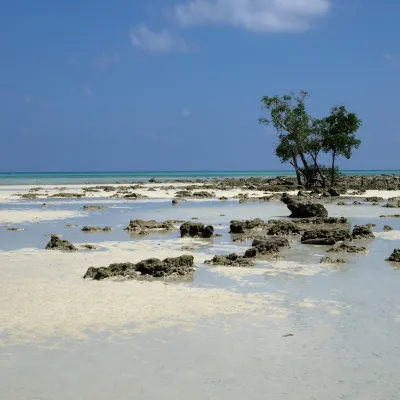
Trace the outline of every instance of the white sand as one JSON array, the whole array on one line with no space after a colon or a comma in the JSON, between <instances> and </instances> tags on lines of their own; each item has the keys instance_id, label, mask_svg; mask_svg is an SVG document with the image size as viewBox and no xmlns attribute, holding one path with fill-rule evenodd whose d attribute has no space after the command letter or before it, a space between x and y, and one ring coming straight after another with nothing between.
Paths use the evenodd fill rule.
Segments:
<instances>
[{"instance_id":1,"label":"white sand","mask_svg":"<svg viewBox=\"0 0 400 400\"><path fill-rule=\"evenodd\" d=\"M357 197L357 198L364 197L362 198L371 197L382 197L383 199L387 199L400 196L400 190L395 191L375 190L367 190L362 196L358 195L351 195L347 194L346 196Z\"/></svg>"},{"instance_id":2,"label":"white sand","mask_svg":"<svg viewBox=\"0 0 400 400\"><path fill-rule=\"evenodd\" d=\"M69 218L82 216L82 214L73 211L63 210L29 210L31 209L23 210L13 210L7 209L5 210L0 210L0 223L15 223L32 222L47 221L61 219L65 219Z\"/></svg>"},{"instance_id":3,"label":"white sand","mask_svg":"<svg viewBox=\"0 0 400 400\"><path fill-rule=\"evenodd\" d=\"M396 230L392 230L394 231L382 232L374 232L374 235L379 238L387 240L400 241L400 231Z\"/></svg>"},{"instance_id":4,"label":"white sand","mask_svg":"<svg viewBox=\"0 0 400 400\"><path fill-rule=\"evenodd\" d=\"M54 251L27 249L9 252L0 252L0 261L2 277L0 284L0 341L2 336L7 337L7 341L25 342L41 342L53 337L62 337L83 338L89 332L113 331L116 335L182 324L188 329L200 318L211 318L216 316L243 313L247 315L261 313L275 317L285 316L285 310L279 307L279 297L266 294L252 294L244 295L220 289L193 288L188 285L165 284L164 282L141 282L133 280L124 282L83 280L82 277L89 266L105 266L112 262L137 261L149 257L148 243L143 249L140 244L122 243L107 243L105 252L88 252L66 253ZM173 249L166 250L164 245L161 251L154 245L151 256L161 258L181 255L183 253Z\"/></svg>"}]
</instances>

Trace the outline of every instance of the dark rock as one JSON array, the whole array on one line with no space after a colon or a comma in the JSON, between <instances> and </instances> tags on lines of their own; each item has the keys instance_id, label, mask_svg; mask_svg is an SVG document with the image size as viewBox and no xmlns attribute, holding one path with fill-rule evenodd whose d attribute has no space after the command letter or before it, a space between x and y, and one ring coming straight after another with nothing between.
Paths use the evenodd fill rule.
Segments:
<instances>
[{"instance_id":1,"label":"dark rock","mask_svg":"<svg viewBox=\"0 0 400 400\"><path fill-rule=\"evenodd\" d=\"M391 255L387 260L386 258L386 261L397 262L399 262L400 264L400 249L394 249L393 253Z\"/></svg>"},{"instance_id":2,"label":"dark rock","mask_svg":"<svg viewBox=\"0 0 400 400\"><path fill-rule=\"evenodd\" d=\"M98 248L94 245L89 244L85 244L81 246L83 248L89 250L95 250Z\"/></svg>"},{"instance_id":3,"label":"dark rock","mask_svg":"<svg viewBox=\"0 0 400 400\"><path fill-rule=\"evenodd\" d=\"M353 205L361 205L364 204L359 201L355 200L352 204Z\"/></svg>"},{"instance_id":4,"label":"dark rock","mask_svg":"<svg viewBox=\"0 0 400 400\"><path fill-rule=\"evenodd\" d=\"M51 238L45 248L47 250L53 250L72 251L76 251L78 250L73 244L66 240L62 240L56 235L51 235Z\"/></svg>"},{"instance_id":5,"label":"dark rock","mask_svg":"<svg viewBox=\"0 0 400 400\"><path fill-rule=\"evenodd\" d=\"M175 195L175 196L179 198L182 197L191 197L192 195L192 191L186 190L180 190L182 191L177 191Z\"/></svg>"},{"instance_id":6,"label":"dark rock","mask_svg":"<svg viewBox=\"0 0 400 400\"><path fill-rule=\"evenodd\" d=\"M213 259L205 261L206 264L225 266L240 267L251 267L255 265L253 261L244 257L240 256L239 257L236 253L232 253L232 254L220 256L218 255L214 256Z\"/></svg>"},{"instance_id":7,"label":"dark rock","mask_svg":"<svg viewBox=\"0 0 400 400\"><path fill-rule=\"evenodd\" d=\"M273 225L269 227L268 231L267 232L268 235L293 235L300 234L301 231L298 225L292 222L277 220L279 221L274 221Z\"/></svg>"},{"instance_id":8,"label":"dark rock","mask_svg":"<svg viewBox=\"0 0 400 400\"><path fill-rule=\"evenodd\" d=\"M83 208L83 210L88 211L95 211L107 209L109 207L103 206L98 206L88 205L84 205Z\"/></svg>"},{"instance_id":9,"label":"dark rock","mask_svg":"<svg viewBox=\"0 0 400 400\"><path fill-rule=\"evenodd\" d=\"M67 223L66 228L74 228L78 227L78 225L70 224L68 224Z\"/></svg>"},{"instance_id":10,"label":"dark rock","mask_svg":"<svg viewBox=\"0 0 400 400\"><path fill-rule=\"evenodd\" d=\"M375 237L370 227L369 227L365 225L355 225L353 229L352 236L353 239L361 240L364 239L368 240L370 239L374 239Z\"/></svg>"},{"instance_id":11,"label":"dark rock","mask_svg":"<svg viewBox=\"0 0 400 400\"><path fill-rule=\"evenodd\" d=\"M105 185L98 185L100 186L96 186L91 189L95 189L97 191L101 190L107 192L111 192L116 190L117 188L113 187L115 186Z\"/></svg>"},{"instance_id":12,"label":"dark rock","mask_svg":"<svg viewBox=\"0 0 400 400\"><path fill-rule=\"evenodd\" d=\"M376 203L382 202L385 200L381 197L373 196L372 197L368 197L364 199L365 202Z\"/></svg>"},{"instance_id":13,"label":"dark rock","mask_svg":"<svg viewBox=\"0 0 400 400\"><path fill-rule=\"evenodd\" d=\"M336 241L334 238L330 237L326 238L316 238L303 240L301 243L303 244L314 245L333 245L337 242Z\"/></svg>"},{"instance_id":14,"label":"dark rock","mask_svg":"<svg viewBox=\"0 0 400 400\"><path fill-rule=\"evenodd\" d=\"M291 204L296 203L296 202L295 198L287 193L283 193L281 197L281 201L285 204L287 205Z\"/></svg>"},{"instance_id":15,"label":"dark rock","mask_svg":"<svg viewBox=\"0 0 400 400\"><path fill-rule=\"evenodd\" d=\"M18 227L7 227L7 230L10 231L22 231L26 229L19 227Z\"/></svg>"},{"instance_id":16,"label":"dark rock","mask_svg":"<svg viewBox=\"0 0 400 400\"><path fill-rule=\"evenodd\" d=\"M82 229L82 231L87 233L102 232L108 232L112 230L111 227L106 226L106 227L103 228L95 226L84 226Z\"/></svg>"},{"instance_id":17,"label":"dark rock","mask_svg":"<svg viewBox=\"0 0 400 400\"><path fill-rule=\"evenodd\" d=\"M201 223L185 222L185 223L181 225L180 230L181 237L191 237L210 238L213 236L214 232L214 227L212 226L205 226L205 225Z\"/></svg>"},{"instance_id":18,"label":"dark rock","mask_svg":"<svg viewBox=\"0 0 400 400\"><path fill-rule=\"evenodd\" d=\"M229 199L227 197L223 196L218 199L222 201L226 201Z\"/></svg>"},{"instance_id":19,"label":"dark rock","mask_svg":"<svg viewBox=\"0 0 400 400\"><path fill-rule=\"evenodd\" d=\"M388 232L388 231L392 231L393 229L391 226L387 225L386 224L383 228L383 231Z\"/></svg>"},{"instance_id":20,"label":"dark rock","mask_svg":"<svg viewBox=\"0 0 400 400\"><path fill-rule=\"evenodd\" d=\"M174 223L175 221L168 220L164 222L157 222L154 220L146 221L136 219L138 220L131 220L128 226L123 230L139 234L145 234L146 232L157 231L173 231L177 229Z\"/></svg>"},{"instance_id":21,"label":"dark rock","mask_svg":"<svg viewBox=\"0 0 400 400\"><path fill-rule=\"evenodd\" d=\"M342 201L341 201L337 203L337 205L341 206L345 206L348 204L346 202Z\"/></svg>"},{"instance_id":22,"label":"dark rock","mask_svg":"<svg viewBox=\"0 0 400 400\"><path fill-rule=\"evenodd\" d=\"M315 217L324 218L328 217L328 212L325 207L321 204L303 203L299 203L293 202L291 203L286 203L288 208L292 214L289 216L292 218L306 218Z\"/></svg>"},{"instance_id":23,"label":"dark rock","mask_svg":"<svg viewBox=\"0 0 400 400\"><path fill-rule=\"evenodd\" d=\"M342 229L312 229L314 230L305 231L301 238L301 243L306 244L315 244L328 245L332 245L339 241L343 241L351 239L350 233L346 230Z\"/></svg>"},{"instance_id":24,"label":"dark rock","mask_svg":"<svg viewBox=\"0 0 400 400\"><path fill-rule=\"evenodd\" d=\"M279 253L280 247L289 246L289 241L285 238L279 237L265 238L261 237L263 238L258 238L254 239L252 244L252 248L246 250L245 255L244 253L244 258L254 258L260 255L273 255Z\"/></svg>"},{"instance_id":25,"label":"dark rock","mask_svg":"<svg viewBox=\"0 0 400 400\"><path fill-rule=\"evenodd\" d=\"M325 257L320 260L320 263L329 264L344 264L345 262L345 260L341 259L333 259L329 257Z\"/></svg>"},{"instance_id":26,"label":"dark rock","mask_svg":"<svg viewBox=\"0 0 400 400\"><path fill-rule=\"evenodd\" d=\"M400 218L400 214L394 214L392 215L381 215L380 218L385 218L389 219L391 218L396 219Z\"/></svg>"},{"instance_id":27,"label":"dark rock","mask_svg":"<svg viewBox=\"0 0 400 400\"><path fill-rule=\"evenodd\" d=\"M59 192L61 193L57 193L50 196L48 197L55 198L81 198L85 196L85 194L75 193Z\"/></svg>"},{"instance_id":28,"label":"dark rock","mask_svg":"<svg viewBox=\"0 0 400 400\"><path fill-rule=\"evenodd\" d=\"M177 199L173 199L172 201L172 205L176 205L180 203L179 202Z\"/></svg>"},{"instance_id":29,"label":"dark rock","mask_svg":"<svg viewBox=\"0 0 400 400\"><path fill-rule=\"evenodd\" d=\"M215 197L215 193L214 192L200 191L198 192L193 192L192 196L190 197L197 198L213 198Z\"/></svg>"},{"instance_id":30,"label":"dark rock","mask_svg":"<svg viewBox=\"0 0 400 400\"><path fill-rule=\"evenodd\" d=\"M88 188L85 187L81 189L85 192L91 192L96 193L101 191L98 189L92 188L90 187Z\"/></svg>"},{"instance_id":31,"label":"dark rock","mask_svg":"<svg viewBox=\"0 0 400 400\"><path fill-rule=\"evenodd\" d=\"M248 197L242 198L239 200L239 204L253 202L271 202L269 201L274 200L277 198L274 196L262 196L260 197Z\"/></svg>"},{"instance_id":32,"label":"dark rock","mask_svg":"<svg viewBox=\"0 0 400 400\"><path fill-rule=\"evenodd\" d=\"M330 188L328 191L329 195L333 197L337 197L341 195L340 194L335 188Z\"/></svg>"},{"instance_id":33,"label":"dark rock","mask_svg":"<svg viewBox=\"0 0 400 400\"><path fill-rule=\"evenodd\" d=\"M189 255L185 255L175 258L168 258L162 261L156 258L154 258L142 261L136 264L130 263L111 264L108 268L98 268L90 267L83 278L91 278L95 280L100 280L112 277L120 277L129 279L136 278L139 276L150 276L158 278L163 277L167 277L173 275L185 275L191 273L195 270L193 256Z\"/></svg>"},{"instance_id":34,"label":"dark rock","mask_svg":"<svg viewBox=\"0 0 400 400\"><path fill-rule=\"evenodd\" d=\"M264 221L258 218L255 219L242 221L234 220L233 219L230 223L230 233L238 233L236 234L245 233L252 229L265 227L266 225Z\"/></svg>"},{"instance_id":35,"label":"dark rock","mask_svg":"<svg viewBox=\"0 0 400 400\"><path fill-rule=\"evenodd\" d=\"M27 193L20 196L23 199L27 199L32 200L37 199L38 195L37 193Z\"/></svg>"},{"instance_id":36,"label":"dark rock","mask_svg":"<svg viewBox=\"0 0 400 400\"><path fill-rule=\"evenodd\" d=\"M123 198L131 200L135 200L146 199L148 198L148 196L136 193L130 193L125 195L124 194Z\"/></svg>"},{"instance_id":37,"label":"dark rock","mask_svg":"<svg viewBox=\"0 0 400 400\"><path fill-rule=\"evenodd\" d=\"M285 238L277 236L275 237L259 237L254 239L252 243L252 247L275 245L279 247L289 247L290 245L289 240Z\"/></svg>"},{"instance_id":38,"label":"dark rock","mask_svg":"<svg viewBox=\"0 0 400 400\"><path fill-rule=\"evenodd\" d=\"M394 199L389 199L388 203L387 203L382 207L391 208L400 208L400 199L396 198L392 198Z\"/></svg>"},{"instance_id":39,"label":"dark rock","mask_svg":"<svg viewBox=\"0 0 400 400\"><path fill-rule=\"evenodd\" d=\"M355 254L368 252L366 247L361 247L345 244L347 243L343 243L338 246L327 250L327 252L332 253L342 253L347 252L345 253L350 253Z\"/></svg>"}]
</instances>

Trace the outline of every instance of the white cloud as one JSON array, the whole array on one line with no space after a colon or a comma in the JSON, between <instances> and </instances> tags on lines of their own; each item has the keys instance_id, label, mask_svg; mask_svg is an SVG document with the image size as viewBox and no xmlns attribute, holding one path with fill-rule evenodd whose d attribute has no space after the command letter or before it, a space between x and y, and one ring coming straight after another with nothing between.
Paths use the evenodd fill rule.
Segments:
<instances>
[{"instance_id":1,"label":"white cloud","mask_svg":"<svg viewBox=\"0 0 400 400\"><path fill-rule=\"evenodd\" d=\"M87 85L85 85L82 90L82 92L84 96L91 97L92 93L92 92L91 88Z\"/></svg>"},{"instance_id":2,"label":"white cloud","mask_svg":"<svg viewBox=\"0 0 400 400\"><path fill-rule=\"evenodd\" d=\"M187 118L191 116L192 115L192 111L188 109L182 109L181 114L181 115L183 118Z\"/></svg>"},{"instance_id":3,"label":"white cloud","mask_svg":"<svg viewBox=\"0 0 400 400\"><path fill-rule=\"evenodd\" d=\"M174 6L168 13L176 22L182 26L191 26L209 24L225 24L253 31L270 32L300 31L309 29L313 21L326 15L330 9L332 0L189 0Z\"/></svg>"},{"instance_id":4,"label":"white cloud","mask_svg":"<svg viewBox=\"0 0 400 400\"><path fill-rule=\"evenodd\" d=\"M130 34L131 42L133 47L155 53L185 52L189 52L189 47L185 40L175 35L167 30L162 30L158 32L154 32L144 25L140 25L131 29Z\"/></svg>"}]
</instances>

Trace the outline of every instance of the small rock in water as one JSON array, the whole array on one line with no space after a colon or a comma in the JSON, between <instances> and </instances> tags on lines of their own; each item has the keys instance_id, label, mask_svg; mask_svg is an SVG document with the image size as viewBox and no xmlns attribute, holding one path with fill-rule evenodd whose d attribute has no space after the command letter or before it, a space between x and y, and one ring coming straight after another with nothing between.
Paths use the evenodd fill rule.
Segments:
<instances>
[{"instance_id":1,"label":"small rock in water","mask_svg":"<svg viewBox=\"0 0 400 400\"><path fill-rule=\"evenodd\" d=\"M352 236L353 239L360 240L364 239L367 240L374 239L375 237L370 227L366 225L355 225L353 229Z\"/></svg>"},{"instance_id":2,"label":"small rock in water","mask_svg":"<svg viewBox=\"0 0 400 400\"><path fill-rule=\"evenodd\" d=\"M62 240L56 235L52 235L50 240L45 249L47 250L51 250L72 251L76 251L78 250L73 244L66 240Z\"/></svg>"},{"instance_id":3,"label":"small rock in water","mask_svg":"<svg viewBox=\"0 0 400 400\"><path fill-rule=\"evenodd\" d=\"M251 220L240 221L234 220L230 222L230 233L238 234L245 233L250 230L252 229L265 227L266 225L264 221L258 218Z\"/></svg>"},{"instance_id":4,"label":"small rock in water","mask_svg":"<svg viewBox=\"0 0 400 400\"><path fill-rule=\"evenodd\" d=\"M320 261L320 263L325 264L344 264L345 262L345 260L343 259L333 259L329 257L323 257Z\"/></svg>"},{"instance_id":5,"label":"small rock in water","mask_svg":"<svg viewBox=\"0 0 400 400\"><path fill-rule=\"evenodd\" d=\"M394 249L393 253L390 256L386 261L395 262L396 262L400 263L400 249Z\"/></svg>"},{"instance_id":6,"label":"small rock in water","mask_svg":"<svg viewBox=\"0 0 400 400\"><path fill-rule=\"evenodd\" d=\"M83 248L89 250L95 250L98 248L94 245L89 244L85 244L81 246Z\"/></svg>"},{"instance_id":7,"label":"small rock in water","mask_svg":"<svg viewBox=\"0 0 400 400\"><path fill-rule=\"evenodd\" d=\"M109 207L103 206L86 205L84 205L83 208L83 210L88 211L95 211L107 209Z\"/></svg>"},{"instance_id":8,"label":"small rock in water","mask_svg":"<svg viewBox=\"0 0 400 400\"><path fill-rule=\"evenodd\" d=\"M239 256L235 253L231 253L233 254L225 255L216 255L210 260L205 261L205 264L209 264L219 266L243 267L251 267L255 265L255 263L251 260L245 257Z\"/></svg>"},{"instance_id":9,"label":"small rock in water","mask_svg":"<svg viewBox=\"0 0 400 400\"><path fill-rule=\"evenodd\" d=\"M111 227L107 226L103 228L95 226L84 226L82 229L82 231L87 233L102 232L109 232L112 230Z\"/></svg>"},{"instance_id":10,"label":"small rock in water","mask_svg":"<svg viewBox=\"0 0 400 400\"><path fill-rule=\"evenodd\" d=\"M131 220L128 226L124 230L128 232L143 235L147 235L152 232L163 231L170 232L168 231L173 231L177 229L175 225L176 221L168 220L164 222L157 222L154 220L146 221L137 219L135 220Z\"/></svg>"},{"instance_id":11,"label":"small rock in water","mask_svg":"<svg viewBox=\"0 0 400 400\"><path fill-rule=\"evenodd\" d=\"M214 227L212 226L205 226L205 225L201 223L185 222L182 226L181 224L180 231L181 237L191 237L210 238L214 236Z\"/></svg>"},{"instance_id":12,"label":"small rock in water","mask_svg":"<svg viewBox=\"0 0 400 400\"><path fill-rule=\"evenodd\" d=\"M367 252L367 248L365 247L360 247L352 245L349 245L345 243L342 243L342 244L336 247L327 250L327 252L332 253L339 253L344 252L357 254L358 253L363 253Z\"/></svg>"},{"instance_id":13,"label":"small rock in water","mask_svg":"<svg viewBox=\"0 0 400 400\"><path fill-rule=\"evenodd\" d=\"M394 230L393 229L391 226L387 225L386 224L383 228L383 230L386 232Z\"/></svg>"}]
</instances>

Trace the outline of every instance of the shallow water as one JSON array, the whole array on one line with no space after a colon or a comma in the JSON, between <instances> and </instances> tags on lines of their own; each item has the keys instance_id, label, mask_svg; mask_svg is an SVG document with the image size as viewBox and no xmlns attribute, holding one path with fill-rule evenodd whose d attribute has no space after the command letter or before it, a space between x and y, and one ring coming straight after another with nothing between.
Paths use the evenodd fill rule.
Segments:
<instances>
[{"instance_id":1,"label":"shallow water","mask_svg":"<svg viewBox=\"0 0 400 400\"><path fill-rule=\"evenodd\" d=\"M379 235L374 241L356 243L368 247L369 253L357 256L344 256L348 262L342 266L321 265L318 260L327 254L324 247L301 245L292 237L291 248L283 251L284 259L278 261L264 260L254 269L216 268L199 263L193 279L169 284L205 288L221 288L238 293L273 294L277 296L277 304L283 311L279 317L271 316L269 312L201 317L167 328L156 328L121 336L115 330L89 331L86 339L78 340L67 337L48 337L38 343L28 342L14 344L5 340L0 349L0 391L4 399L136 399L153 400L161 397L175 399L287 399L291 400L328 399L400 399L399 361L400 303L400 269L384 261L400 243ZM200 259L234 251L240 253L250 246L249 242L235 243L229 234L229 220L259 217L263 219L282 218L289 213L282 203L239 204L232 201L185 202L173 208L169 202L126 202L113 200L111 208L97 212L82 212L83 216L65 220L19 224L27 230L14 232L0 229L0 250L8 251L31 247L43 249L49 239L45 234L58 233L75 244L117 242L132 243L133 250L146 243L181 247L189 242L179 238L178 232L141 237L131 236L122 230L133 219L170 219L189 220L196 216L202 222L214 225L223 237L196 241L198 248L193 254ZM351 224L377 223L373 231L380 232L386 223L400 232L400 220L379 219L379 215L393 213L386 209L366 205L340 207L333 204L327 206L331 216L349 216ZM112 226L112 233L83 234L78 228L64 228L68 224ZM50 207L81 212L84 202L55 200ZM23 208L41 207L41 202L26 202L16 201L6 207ZM90 199L91 204L105 204L101 199ZM0 338L13 333L0 331ZM115 291L125 283L115 283Z\"/></svg>"}]
</instances>

